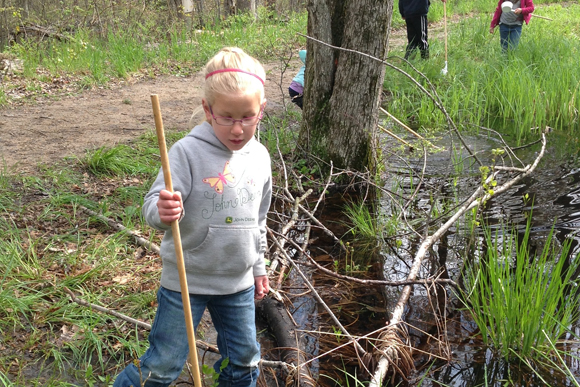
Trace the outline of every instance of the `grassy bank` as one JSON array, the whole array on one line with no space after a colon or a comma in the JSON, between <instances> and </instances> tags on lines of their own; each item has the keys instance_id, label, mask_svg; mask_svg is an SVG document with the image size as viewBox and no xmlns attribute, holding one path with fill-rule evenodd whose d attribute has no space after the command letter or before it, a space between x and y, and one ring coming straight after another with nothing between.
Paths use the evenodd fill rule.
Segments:
<instances>
[{"instance_id":1,"label":"grassy bank","mask_svg":"<svg viewBox=\"0 0 580 387\"><path fill-rule=\"evenodd\" d=\"M146 344L145 331L130 324L70 301L67 289L89 302L150 322L154 316L155 292L158 287L160 264L158 258L137 245L131 236L113 230L103 222L82 210L83 206L108 216L157 243L159 239L142 221L139 210L144 192L157 168L154 157L156 137L141 138L129 152L125 146L109 150L106 157L97 151L89 154L79 162L56 166L34 176L0 175L1 192L0 241L0 265L3 269L0 296L0 334L2 346L0 361L0 374L5 380L3 386L41 385L50 386L106 385L117 368L131 359L134 354L141 353Z\"/></svg>"},{"instance_id":2,"label":"grassy bank","mask_svg":"<svg viewBox=\"0 0 580 387\"><path fill-rule=\"evenodd\" d=\"M530 135L530 128L548 126L561 130L576 132L580 129L580 75L577 58L580 54L580 4L572 3L565 6L559 4L537 7L535 13L550 17L553 21L533 18L529 25L524 25L519 48L506 56L501 53L498 30L494 35L489 34L490 14L464 19L448 27L448 75L441 74L445 62L443 36L431 40L431 60L412 59L412 64L433 83L446 108L454 120L468 128L473 124L491 127L505 133L512 133L519 141ZM446 122L443 114L435 108L434 104L406 79L392 70L387 70L384 87L392 94L387 107L390 112L400 117L411 117L416 127L429 129L446 126ZM412 73L409 66L393 59L393 63ZM391 53L402 56L403 52L399 50Z\"/></svg>"}]
</instances>

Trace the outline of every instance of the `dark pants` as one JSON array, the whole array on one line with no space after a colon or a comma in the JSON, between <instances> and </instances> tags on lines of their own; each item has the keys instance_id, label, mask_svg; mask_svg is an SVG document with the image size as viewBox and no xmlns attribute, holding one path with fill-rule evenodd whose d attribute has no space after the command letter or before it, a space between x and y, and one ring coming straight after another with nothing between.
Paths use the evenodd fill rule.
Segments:
<instances>
[{"instance_id":1,"label":"dark pants","mask_svg":"<svg viewBox=\"0 0 580 387\"><path fill-rule=\"evenodd\" d=\"M294 103L301 109L303 108L303 94L299 93L293 89L291 88L288 89L291 100Z\"/></svg>"},{"instance_id":2,"label":"dark pants","mask_svg":"<svg viewBox=\"0 0 580 387\"><path fill-rule=\"evenodd\" d=\"M409 59L410 54L417 48L420 50L422 59L429 59L428 30L427 15L419 15L405 18L407 29L408 46L407 44L405 55L405 59Z\"/></svg>"}]
</instances>

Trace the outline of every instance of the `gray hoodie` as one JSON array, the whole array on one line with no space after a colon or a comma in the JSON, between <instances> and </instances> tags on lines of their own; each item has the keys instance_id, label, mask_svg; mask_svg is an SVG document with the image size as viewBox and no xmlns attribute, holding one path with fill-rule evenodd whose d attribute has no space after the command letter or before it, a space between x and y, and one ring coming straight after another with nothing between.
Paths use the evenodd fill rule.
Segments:
<instances>
[{"instance_id":1,"label":"gray hoodie","mask_svg":"<svg viewBox=\"0 0 580 387\"><path fill-rule=\"evenodd\" d=\"M232 294L246 289L254 284L254 277L266 275L264 256L266 249L266 217L270 206L272 186L270 157L266 148L253 138L240 151L231 151L219 141L209 123L204 122L172 146L168 152L173 186L174 191L181 191L184 207L184 215L179 224L189 292L193 294L219 295ZM160 190L165 189L163 173L161 168L156 180L145 197L142 212L148 225L165 232L161 245L161 255L163 262L161 285L169 290L180 291L180 286L171 227L161 222L156 204Z\"/></svg>"}]
</instances>

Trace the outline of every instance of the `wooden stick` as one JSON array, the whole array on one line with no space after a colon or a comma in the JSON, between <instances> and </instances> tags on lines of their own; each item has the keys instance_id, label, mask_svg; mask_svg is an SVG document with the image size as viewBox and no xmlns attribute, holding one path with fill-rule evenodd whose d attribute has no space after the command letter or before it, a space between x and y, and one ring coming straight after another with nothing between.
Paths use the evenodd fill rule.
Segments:
<instances>
[{"instance_id":1,"label":"wooden stick","mask_svg":"<svg viewBox=\"0 0 580 387\"><path fill-rule=\"evenodd\" d=\"M202 387L195 340L195 335L190 302L184 261L178 220L171 221L171 226L175 248L181 290L182 300L184 310L186 327L189 346L190 351L189 360L193 375L195 387ZM172 182L162 119L158 96L152 93L151 98L160 153L166 189L171 192L173 192Z\"/></svg>"},{"instance_id":2,"label":"wooden stick","mask_svg":"<svg viewBox=\"0 0 580 387\"><path fill-rule=\"evenodd\" d=\"M543 16L537 15L532 13L531 16L547 20L552 21L553 21L553 19Z\"/></svg>"},{"instance_id":3,"label":"wooden stick","mask_svg":"<svg viewBox=\"0 0 580 387\"><path fill-rule=\"evenodd\" d=\"M383 108L379 107L380 111L382 112L392 119L398 124L412 134L418 138L422 140L427 142L430 145L437 149L441 150L441 148L436 146L414 131L409 127L395 117ZM382 128L384 131L388 131L386 129ZM404 140L398 139L402 142Z\"/></svg>"},{"instance_id":4,"label":"wooden stick","mask_svg":"<svg viewBox=\"0 0 580 387\"><path fill-rule=\"evenodd\" d=\"M381 111L392 119L398 124L405 129L418 138L422 140L424 140L426 139L414 131L409 127L403 123L387 111L384 108L380 107L379 108Z\"/></svg>"},{"instance_id":5,"label":"wooden stick","mask_svg":"<svg viewBox=\"0 0 580 387\"><path fill-rule=\"evenodd\" d=\"M448 54L447 37L447 18L446 5L446 1L443 2L444 12L444 24L445 44L445 69L447 69Z\"/></svg>"},{"instance_id":6,"label":"wooden stick","mask_svg":"<svg viewBox=\"0 0 580 387\"><path fill-rule=\"evenodd\" d=\"M414 148L413 145L406 141L402 139L396 135L380 125L378 125L379 128L389 135L406 145L410 147L410 148Z\"/></svg>"},{"instance_id":7,"label":"wooden stick","mask_svg":"<svg viewBox=\"0 0 580 387\"><path fill-rule=\"evenodd\" d=\"M100 220L108 224L112 228L117 231L121 231L130 236L134 237L138 245L142 246L158 254L160 253L160 249L158 245L149 240L144 238L137 232L129 229L117 222L112 219L108 218L103 215L91 210L88 208L81 205L79 207L84 211L90 215L96 217Z\"/></svg>"}]
</instances>

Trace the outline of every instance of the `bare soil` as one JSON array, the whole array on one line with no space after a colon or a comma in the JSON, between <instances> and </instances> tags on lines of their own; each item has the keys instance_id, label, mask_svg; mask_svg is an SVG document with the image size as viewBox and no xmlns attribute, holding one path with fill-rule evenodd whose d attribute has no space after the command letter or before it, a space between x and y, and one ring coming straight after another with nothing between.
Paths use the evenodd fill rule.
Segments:
<instances>
[{"instance_id":1,"label":"bare soil","mask_svg":"<svg viewBox=\"0 0 580 387\"><path fill-rule=\"evenodd\" d=\"M126 82L106 88L100 88L71 95L61 94L67 91L65 87L48 97L37 98L34 103L27 103L9 106L0 110L0 153L3 163L11 170L31 173L41 164L51 165L58 162L65 157L82 157L86 150L119 143L125 143L155 128L150 96L156 93L159 97L165 130L186 130L192 113L201 103L203 76L199 72L189 77L161 76L156 78ZM300 67L300 63L292 63L290 68L284 71L282 88L280 84L282 73L280 63L265 65L267 71L266 94L268 101L267 110L282 109L285 103L292 105L285 94L287 86Z\"/></svg>"}]
</instances>

